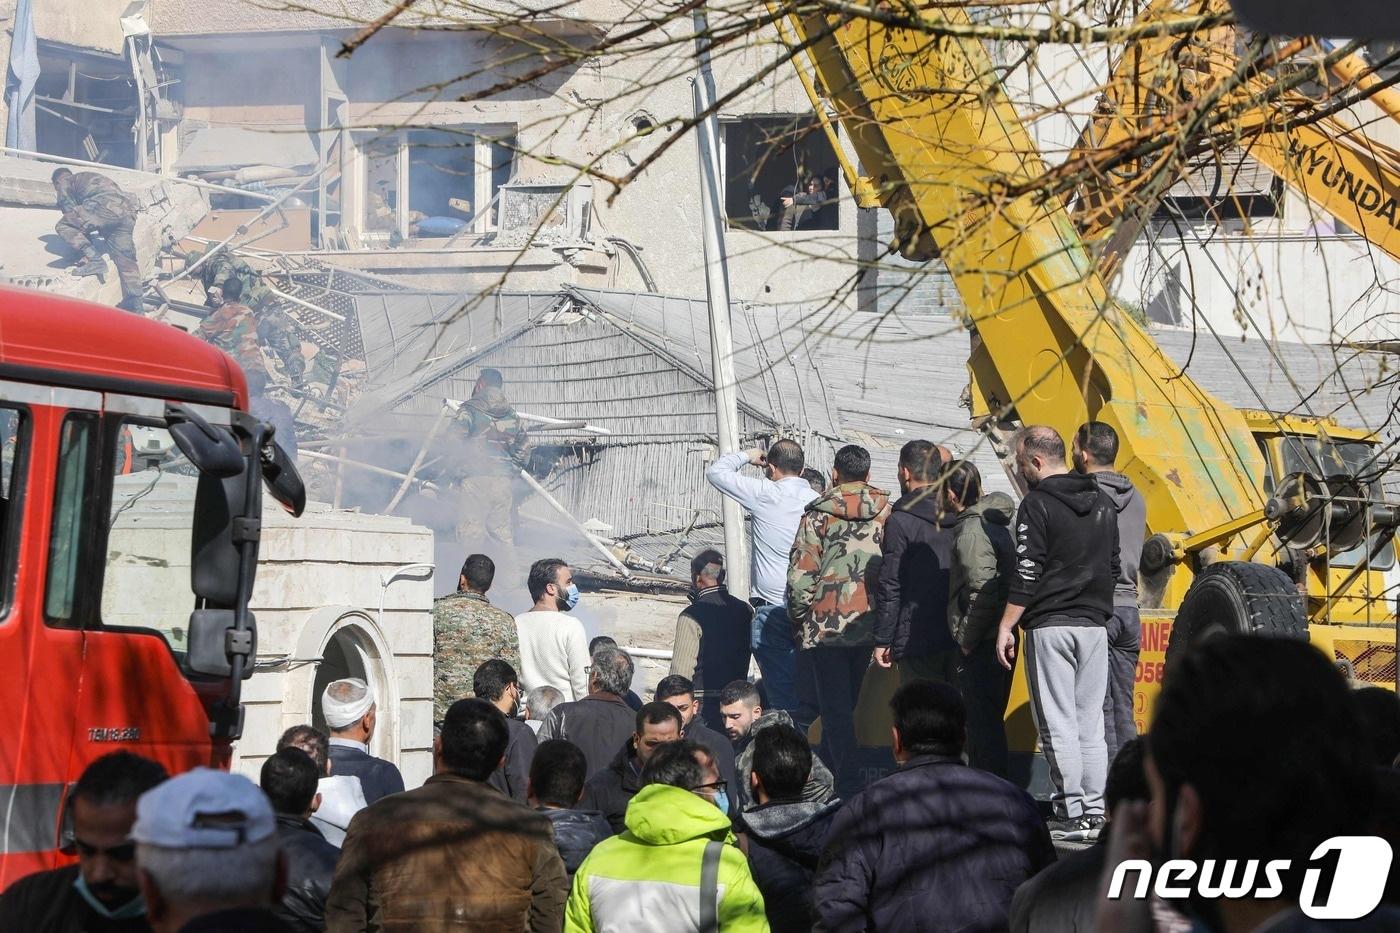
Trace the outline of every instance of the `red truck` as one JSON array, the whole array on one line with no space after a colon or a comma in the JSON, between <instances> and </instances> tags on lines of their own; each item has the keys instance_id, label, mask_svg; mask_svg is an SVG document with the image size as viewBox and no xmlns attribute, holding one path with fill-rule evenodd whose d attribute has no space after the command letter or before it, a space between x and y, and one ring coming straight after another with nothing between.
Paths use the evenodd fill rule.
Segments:
<instances>
[{"instance_id":1,"label":"red truck","mask_svg":"<svg viewBox=\"0 0 1400 933\"><path fill-rule=\"evenodd\" d=\"M63 862L66 791L91 761L113 750L129 750L161 761L172 773L200 765L227 766L242 726L241 684L252 672L257 630L248 606L256 564L263 487L292 514L300 514L306 497L295 468L272 438L272 429L249 414L246 384L238 365L223 353L176 328L114 309L18 289L0 289L0 676L0 891L22 876Z\"/></svg>"}]
</instances>

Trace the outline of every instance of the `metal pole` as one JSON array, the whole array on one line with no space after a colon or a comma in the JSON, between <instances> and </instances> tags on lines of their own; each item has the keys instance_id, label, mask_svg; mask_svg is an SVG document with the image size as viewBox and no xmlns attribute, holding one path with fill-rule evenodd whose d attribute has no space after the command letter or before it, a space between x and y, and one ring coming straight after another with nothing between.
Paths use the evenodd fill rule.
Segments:
<instances>
[{"instance_id":1,"label":"metal pole","mask_svg":"<svg viewBox=\"0 0 1400 933\"><path fill-rule=\"evenodd\" d=\"M725 249L723 203L720 190L719 129L717 115L711 111L717 97L710 63L708 26L703 7L697 7L693 15L699 75L691 79L696 116L701 118L697 127L699 166L701 182L703 246L719 447L721 453L738 450L740 445L737 406L737 383L734 370L727 260ZM738 503L723 495L722 508L728 589L738 598L747 600L750 595L750 568L743 514Z\"/></svg>"},{"instance_id":2,"label":"metal pole","mask_svg":"<svg viewBox=\"0 0 1400 933\"><path fill-rule=\"evenodd\" d=\"M596 549L626 578L631 577L631 570L595 535L590 531L531 475L526 470L520 469L519 474L533 490L557 511Z\"/></svg>"},{"instance_id":3,"label":"metal pole","mask_svg":"<svg viewBox=\"0 0 1400 933\"><path fill-rule=\"evenodd\" d=\"M275 196L183 177L83 160L74 158L63 157L5 146L0 146L0 153L27 158L42 162L63 165L94 168L107 171L141 175L207 190L239 195L267 202L278 201Z\"/></svg>"}]
</instances>

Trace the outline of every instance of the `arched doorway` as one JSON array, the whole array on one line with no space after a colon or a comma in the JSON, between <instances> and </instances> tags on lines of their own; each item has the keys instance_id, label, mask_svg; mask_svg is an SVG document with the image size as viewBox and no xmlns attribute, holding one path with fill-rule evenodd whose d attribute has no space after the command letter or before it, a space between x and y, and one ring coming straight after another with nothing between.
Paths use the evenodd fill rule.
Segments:
<instances>
[{"instance_id":1,"label":"arched doorway","mask_svg":"<svg viewBox=\"0 0 1400 933\"><path fill-rule=\"evenodd\" d=\"M362 610L345 608L337 611L327 627L324 640L318 652L320 659L312 685L310 703L312 725L319 730L328 731L321 707L320 699L327 685L336 680L349 677L365 680L373 690L377 706L376 729L370 743L370 754L398 763L399 707L392 668L392 659L374 622Z\"/></svg>"}]
</instances>

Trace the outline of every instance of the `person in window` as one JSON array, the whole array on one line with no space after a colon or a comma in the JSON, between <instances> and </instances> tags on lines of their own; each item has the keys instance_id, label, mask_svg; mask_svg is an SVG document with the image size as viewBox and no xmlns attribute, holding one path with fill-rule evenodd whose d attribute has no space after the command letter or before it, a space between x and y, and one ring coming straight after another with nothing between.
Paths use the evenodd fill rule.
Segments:
<instances>
[{"instance_id":1,"label":"person in window","mask_svg":"<svg viewBox=\"0 0 1400 933\"><path fill-rule=\"evenodd\" d=\"M779 225L780 230L807 229L826 229L830 227L827 221L827 214L832 207L827 180L819 176L812 175L808 178L803 193L785 193L781 200L783 210Z\"/></svg>"}]
</instances>

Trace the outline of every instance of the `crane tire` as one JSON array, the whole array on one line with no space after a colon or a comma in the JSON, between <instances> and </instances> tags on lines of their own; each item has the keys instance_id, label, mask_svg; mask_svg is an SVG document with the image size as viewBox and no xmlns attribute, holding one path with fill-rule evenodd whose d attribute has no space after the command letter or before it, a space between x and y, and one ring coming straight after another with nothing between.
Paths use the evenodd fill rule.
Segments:
<instances>
[{"instance_id":1,"label":"crane tire","mask_svg":"<svg viewBox=\"0 0 1400 933\"><path fill-rule=\"evenodd\" d=\"M1240 634L1308 641L1308 625L1302 599L1294 582L1279 569L1262 564L1234 561L1222 561L1207 566L1196 576L1177 613L1166 651L1167 671L1194 646L1221 635Z\"/></svg>"}]
</instances>

